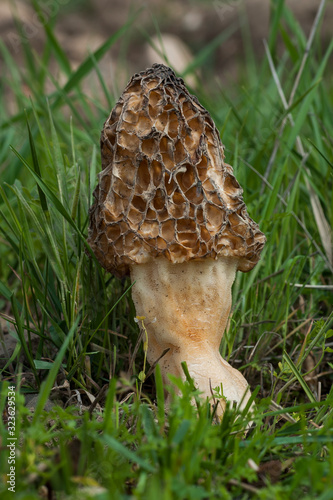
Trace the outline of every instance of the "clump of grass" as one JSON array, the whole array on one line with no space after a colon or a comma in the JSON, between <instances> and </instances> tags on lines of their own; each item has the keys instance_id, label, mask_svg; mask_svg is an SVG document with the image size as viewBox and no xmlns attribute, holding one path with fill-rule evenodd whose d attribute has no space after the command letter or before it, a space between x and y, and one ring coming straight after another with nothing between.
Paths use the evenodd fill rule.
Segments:
<instances>
[{"instance_id":1,"label":"clump of grass","mask_svg":"<svg viewBox=\"0 0 333 500\"><path fill-rule=\"evenodd\" d=\"M220 349L233 365L243 370L254 391L255 407L253 416L228 406L222 422L216 425L211 405L200 400L192 380L172 379L171 392L176 385L182 396L174 395L167 414L159 367L153 377L144 372L145 356L130 294L130 282L116 280L101 269L86 244L87 216L99 166L98 138L105 116L99 97L87 99L80 89L87 75L97 73L104 99L112 106L113 99L98 69L98 62L111 45L133 25L134 18L109 39L74 72L51 27L45 24L46 43L40 60L25 45L26 69L24 75L4 45L0 46L6 69L2 95L0 213L0 277L2 341L10 335L16 339L16 349L1 359L0 408L4 418L0 425L2 447L0 451L1 495L7 496L8 451L4 444L8 438L7 405L8 387L16 386L16 494L18 499L48 494L58 498L166 498L192 499L221 498L297 498L301 490L305 498L329 498L333 494L332 473L332 285L332 241L328 230L333 224L331 117L328 104L332 102L332 85L324 78L333 45L321 48L317 19L308 39L282 0L272 6L271 32L266 48L267 58L260 63L250 56L243 82L233 94L221 89L213 96L205 95L203 83L199 97L212 114L228 147L226 154L243 188L249 212L269 238L261 261L249 275L238 274L233 290L234 303L230 326ZM67 79L62 88L53 77L50 68L52 56ZM8 115L4 95L16 100L17 114ZM286 47L283 56L277 59L275 50L278 34ZM187 74L202 64L202 53L198 54ZM51 79L56 90L47 95L45 84ZM22 81L32 90L30 100L22 91ZM41 6L33 1L37 13ZM250 432L243 433L254 422Z\"/></svg>"}]
</instances>

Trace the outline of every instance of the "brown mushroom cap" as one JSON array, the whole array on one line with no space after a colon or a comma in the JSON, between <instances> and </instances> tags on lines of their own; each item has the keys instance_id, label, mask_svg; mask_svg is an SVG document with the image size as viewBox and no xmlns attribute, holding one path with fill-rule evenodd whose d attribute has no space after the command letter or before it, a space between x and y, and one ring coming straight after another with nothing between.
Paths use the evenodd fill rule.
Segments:
<instances>
[{"instance_id":1,"label":"brown mushroom cap","mask_svg":"<svg viewBox=\"0 0 333 500\"><path fill-rule=\"evenodd\" d=\"M120 277L129 274L129 265L149 262L153 258L163 256L174 263L224 256L239 258L238 269L245 272L250 270L257 264L266 239L257 225L248 215L242 196L242 190L234 176L232 167L224 163L223 147L218 132L210 115L194 96L190 95L182 79L176 77L171 69L161 64L154 64L151 68L133 76L104 125L101 138L102 171L99 175L99 184L94 193L95 200L90 210L89 242L100 263L110 272Z\"/></svg>"}]
</instances>

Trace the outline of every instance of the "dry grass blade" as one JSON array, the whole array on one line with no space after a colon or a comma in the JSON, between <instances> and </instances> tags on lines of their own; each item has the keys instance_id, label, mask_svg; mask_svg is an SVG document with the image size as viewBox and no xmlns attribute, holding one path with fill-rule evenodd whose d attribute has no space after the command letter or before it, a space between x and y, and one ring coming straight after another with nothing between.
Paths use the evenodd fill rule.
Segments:
<instances>
[{"instance_id":1,"label":"dry grass blade","mask_svg":"<svg viewBox=\"0 0 333 500\"><path fill-rule=\"evenodd\" d=\"M154 362L150 367L146 375L146 379L153 374L154 370L155 370L156 366L159 362L170 350L170 348L165 348L162 353Z\"/></svg>"},{"instance_id":2,"label":"dry grass blade","mask_svg":"<svg viewBox=\"0 0 333 500\"><path fill-rule=\"evenodd\" d=\"M320 247L314 239L303 222L296 214L294 211L290 211L290 214L296 221L303 230L306 235L313 244L316 249L318 253L323 259L326 263L333 274L333 265L328 259L326 255L322 251ZM248 162L243 158L239 157L239 159L255 173L272 192L275 188L270 184L264 176ZM288 204L285 199L278 193L277 197L286 208Z\"/></svg>"},{"instance_id":3,"label":"dry grass blade","mask_svg":"<svg viewBox=\"0 0 333 500\"><path fill-rule=\"evenodd\" d=\"M287 102L271 57L267 43L264 41L266 52L271 70L283 105L286 111L292 105L295 95L297 89L313 42L314 36L316 32L325 6L326 0L322 0L319 6L309 37L305 48L303 57L290 95L289 102ZM307 177L311 177L311 173L309 169L305 167L306 174L305 181L309 193L311 205L318 230L326 256L331 268L333 264L332 230L326 218L318 197ZM292 115L288 112L281 125L265 175L265 179L267 179L277 153L283 131L288 119L293 127L294 125ZM297 149L305 163L307 154L304 150L301 140L298 136L296 142Z\"/></svg>"},{"instance_id":4,"label":"dry grass blade","mask_svg":"<svg viewBox=\"0 0 333 500\"><path fill-rule=\"evenodd\" d=\"M313 24L311 30L304 52L303 58L291 92L290 99L288 104L290 108L293 101L294 96L300 81L301 76L312 45L314 36L318 27L319 22L325 6L326 0L321 0L321 3L319 7ZM279 147L280 139L284 129L287 122L287 117L285 117L282 122L277 138L274 145L273 151L270 158L265 174L265 179L267 179L276 157L277 152ZM266 53L270 53L266 42L264 41Z\"/></svg>"},{"instance_id":5,"label":"dry grass blade","mask_svg":"<svg viewBox=\"0 0 333 500\"><path fill-rule=\"evenodd\" d=\"M289 413L285 412L286 413L281 413L280 416L283 419L291 423L296 423L296 421ZM275 402L276 401L271 401L269 407L272 411L283 410L285 409L280 405Z\"/></svg>"},{"instance_id":6,"label":"dry grass blade","mask_svg":"<svg viewBox=\"0 0 333 500\"><path fill-rule=\"evenodd\" d=\"M259 493L259 489L249 484L242 481L240 481L233 479L231 479L227 482L231 485L240 487L246 491L250 492L251 493L257 494Z\"/></svg>"},{"instance_id":7,"label":"dry grass blade","mask_svg":"<svg viewBox=\"0 0 333 500\"><path fill-rule=\"evenodd\" d=\"M333 259L332 230L326 218L318 197L310 183L306 177L305 182L309 192L311 204L314 215L317 225L319 234L328 259L331 265L333 265ZM305 168L308 175L311 175L309 169Z\"/></svg>"},{"instance_id":8,"label":"dry grass blade","mask_svg":"<svg viewBox=\"0 0 333 500\"><path fill-rule=\"evenodd\" d=\"M301 288L310 289L329 290L333 290L333 285L306 285L298 283L289 283L289 285L294 287Z\"/></svg>"},{"instance_id":9,"label":"dry grass blade","mask_svg":"<svg viewBox=\"0 0 333 500\"><path fill-rule=\"evenodd\" d=\"M304 149L301 139L298 135L296 141L296 148L302 158L304 164L304 168L306 172L305 183L309 193L311 205L314 216L325 253L330 265L333 265L332 229L326 219L325 215L320 203L318 195L315 192L308 178L311 178L311 171L305 166L307 160L308 154ZM285 109L287 111L292 103L292 100L296 89L295 84L288 104L276 70L266 41L264 41L265 49L271 71L282 102ZM283 127L287 118L293 128L295 124L291 113L288 113L283 122ZM283 131L280 130L279 137ZM305 55L309 54L307 51Z\"/></svg>"}]
</instances>

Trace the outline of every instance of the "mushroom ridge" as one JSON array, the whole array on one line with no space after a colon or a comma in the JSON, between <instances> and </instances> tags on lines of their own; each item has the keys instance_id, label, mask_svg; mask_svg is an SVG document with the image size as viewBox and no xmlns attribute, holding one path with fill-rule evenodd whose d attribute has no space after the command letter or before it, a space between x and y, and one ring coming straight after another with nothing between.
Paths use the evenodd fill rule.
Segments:
<instances>
[{"instance_id":1,"label":"mushroom ridge","mask_svg":"<svg viewBox=\"0 0 333 500\"><path fill-rule=\"evenodd\" d=\"M89 243L103 266L110 272L120 277L129 274L131 264L145 263L157 257L163 257L174 263L182 263L191 260L216 259L221 256L238 258L238 270L246 272L252 269L259 259L265 238L258 226L248 215L242 195L243 191L233 174L233 168L224 162L224 148L211 116L193 95L188 92L182 79L177 77L171 69L161 64L156 63L153 67L133 76L105 123L101 136L102 171L99 175L99 184L94 193L94 203L90 210Z\"/></svg>"}]
</instances>

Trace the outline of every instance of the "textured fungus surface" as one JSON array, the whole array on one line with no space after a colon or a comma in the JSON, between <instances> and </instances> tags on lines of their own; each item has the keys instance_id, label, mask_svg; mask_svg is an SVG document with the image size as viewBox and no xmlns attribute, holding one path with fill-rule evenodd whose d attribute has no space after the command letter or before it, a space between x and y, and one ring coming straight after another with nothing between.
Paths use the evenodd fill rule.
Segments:
<instances>
[{"instance_id":1,"label":"textured fungus surface","mask_svg":"<svg viewBox=\"0 0 333 500\"><path fill-rule=\"evenodd\" d=\"M224 163L223 146L211 116L187 90L182 79L176 77L171 68L156 64L151 68L133 76L105 124L101 136L102 171L99 176L99 184L94 193L95 201L90 210L89 242L100 262L108 271L119 276L129 274L130 265L147 263L154 258L163 256L173 263L181 263L191 260L202 260L207 257L215 259L220 256L238 257L238 270L249 271L258 262L265 239L258 226L248 215L242 196L242 190L234 176L232 167Z\"/></svg>"},{"instance_id":2,"label":"textured fungus surface","mask_svg":"<svg viewBox=\"0 0 333 500\"><path fill-rule=\"evenodd\" d=\"M230 401L235 401L243 409L249 400L250 394L247 381L240 372L232 367L220 356L219 349L222 335L226 327L232 301L231 288L236 274L237 258L228 257L221 259L206 259L199 262L192 260L185 263L176 265L166 259L157 259L150 263L131 266L131 280L136 283L132 288L132 295L137 315L145 318L145 323L148 335L147 360L152 365L158 358L165 387L171 383L166 374L171 373L178 377L184 377L181 362L186 361L189 372L204 397L211 398L213 389L223 385L223 396ZM222 416L226 404L221 400L217 410L217 416Z\"/></svg>"}]
</instances>

